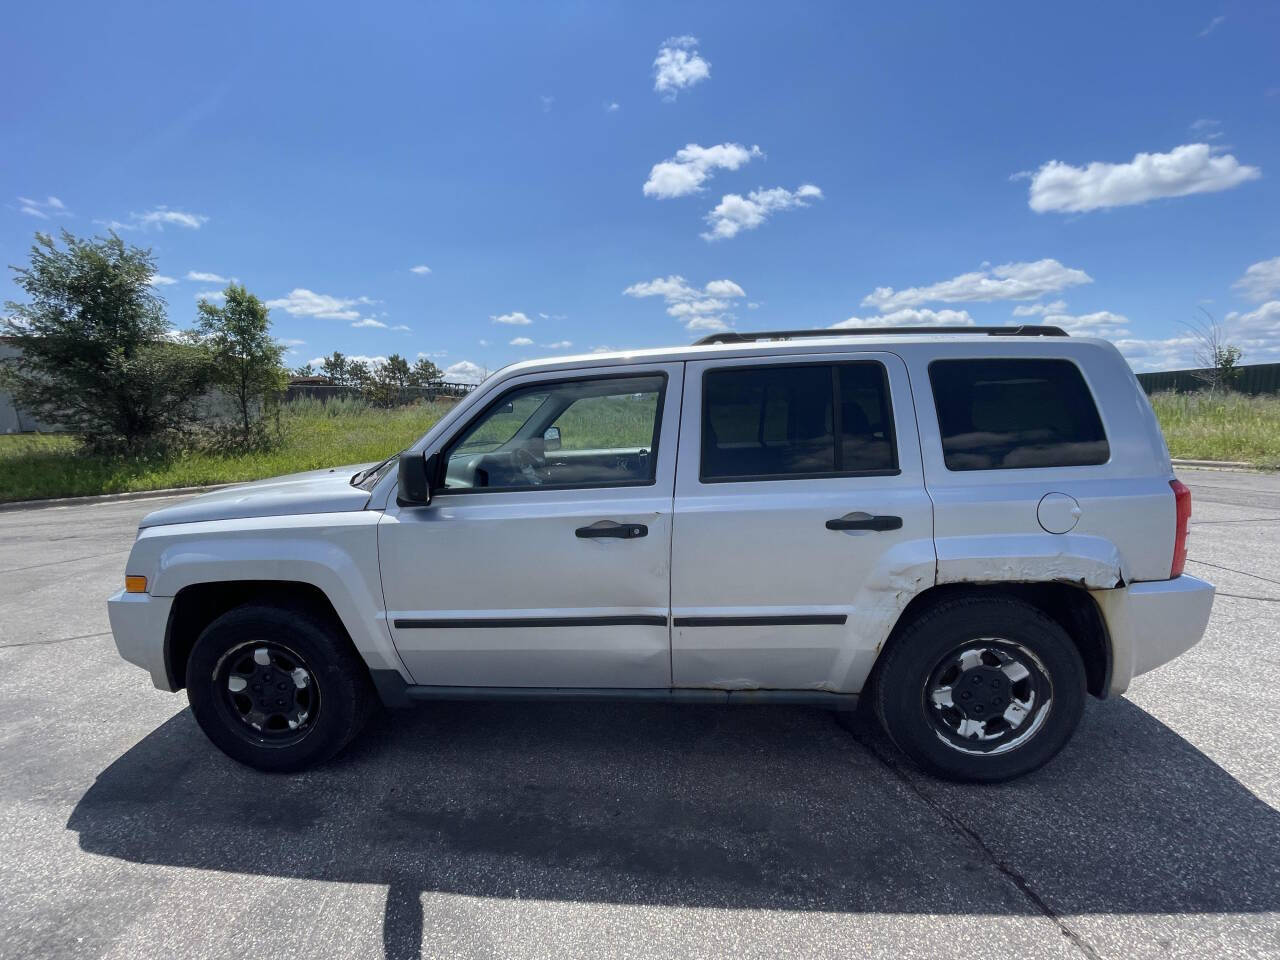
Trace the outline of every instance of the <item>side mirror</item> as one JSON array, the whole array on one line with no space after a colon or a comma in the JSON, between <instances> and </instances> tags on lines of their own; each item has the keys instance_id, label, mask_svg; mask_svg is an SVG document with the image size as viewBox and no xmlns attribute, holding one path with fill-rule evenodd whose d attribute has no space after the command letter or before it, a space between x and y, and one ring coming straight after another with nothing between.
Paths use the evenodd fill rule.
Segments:
<instances>
[{"instance_id":1,"label":"side mirror","mask_svg":"<svg viewBox=\"0 0 1280 960\"><path fill-rule=\"evenodd\" d=\"M426 506L431 500L431 485L438 462L438 455L434 454L425 458L421 453L405 452L399 456L397 503L402 506Z\"/></svg>"},{"instance_id":2,"label":"side mirror","mask_svg":"<svg viewBox=\"0 0 1280 960\"><path fill-rule=\"evenodd\" d=\"M544 447L544 452L553 452L561 450L561 432L559 426L552 426L547 428L543 435Z\"/></svg>"}]
</instances>

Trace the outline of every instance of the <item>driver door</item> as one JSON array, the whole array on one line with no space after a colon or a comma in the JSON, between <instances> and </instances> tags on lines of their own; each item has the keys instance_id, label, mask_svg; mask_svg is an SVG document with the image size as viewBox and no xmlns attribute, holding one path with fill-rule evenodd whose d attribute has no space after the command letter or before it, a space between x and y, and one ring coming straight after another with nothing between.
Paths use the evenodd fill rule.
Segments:
<instances>
[{"instance_id":1,"label":"driver door","mask_svg":"<svg viewBox=\"0 0 1280 960\"><path fill-rule=\"evenodd\" d=\"M683 364L675 363L602 368L516 378L440 446L442 468L429 505L401 507L391 502L379 527L379 551L388 620L400 655L417 684L492 687L662 688L670 687L669 578L672 501Z\"/></svg>"}]
</instances>

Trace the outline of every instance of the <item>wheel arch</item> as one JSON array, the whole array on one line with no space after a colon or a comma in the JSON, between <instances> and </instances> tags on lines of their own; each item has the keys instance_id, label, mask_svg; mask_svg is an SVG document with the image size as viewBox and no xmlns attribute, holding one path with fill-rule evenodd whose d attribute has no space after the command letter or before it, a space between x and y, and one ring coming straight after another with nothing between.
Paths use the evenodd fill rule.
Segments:
<instances>
[{"instance_id":1,"label":"wheel arch","mask_svg":"<svg viewBox=\"0 0 1280 960\"><path fill-rule=\"evenodd\" d=\"M176 691L185 688L186 665L195 642L206 627L221 615L242 606L257 604L302 610L332 626L359 657L355 643L329 597L315 584L299 581L263 580L227 580L192 584L179 590L171 604L164 640L164 665L170 688Z\"/></svg>"},{"instance_id":2,"label":"wheel arch","mask_svg":"<svg viewBox=\"0 0 1280 960\"><path fill-rule=\"evenodd\" d=\"M1090 592L1078 584L1055 581L1028 581L981 584L961 583L940 584L926 589L915 595L899 615L877 658L877 666L883 659L883 654L898 638L906 626L929 608L946 600L963 596L981 597L987 596L1017 599L1038 609L1059 624L1072 640L1084 664L1089 694L1101 699L1108 695L1113 667L1112 643L1104 617Z\"/></svg>"}]
</instances>

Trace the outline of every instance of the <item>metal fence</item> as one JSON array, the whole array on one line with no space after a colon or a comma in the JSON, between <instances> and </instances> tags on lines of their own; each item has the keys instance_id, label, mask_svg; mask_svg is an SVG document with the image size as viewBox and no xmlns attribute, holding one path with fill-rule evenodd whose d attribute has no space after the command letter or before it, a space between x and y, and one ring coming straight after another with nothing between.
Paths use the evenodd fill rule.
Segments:
<instances>
[{"instance_id":1,"label":"metal fence","mask_svg":"<svg viewBox=\"0 0 1280 960\"><path fill-rule=\"evenodd\" d=\"M1232 390L1251 395L1280 393L1280 363L1242 365L1231 385ZM1206 384L1202 378L1206 370L1178 370L1137 374L1138 379L1147 394L1165 391L1188 392L1204 389Z\"/></svg>"}]
</instances>

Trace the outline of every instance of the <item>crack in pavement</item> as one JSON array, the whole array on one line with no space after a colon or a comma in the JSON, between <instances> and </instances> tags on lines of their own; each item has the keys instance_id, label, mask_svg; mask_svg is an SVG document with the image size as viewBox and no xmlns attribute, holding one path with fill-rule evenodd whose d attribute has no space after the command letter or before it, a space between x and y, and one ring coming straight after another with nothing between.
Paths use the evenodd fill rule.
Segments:
<instances>
[{"instance_id":1,"label":"crack in pavement","mask_svg":"<svg viewBox=\"0 0 1280 960\"><path fill-rule=\"evenodd\" d=\"M127 553L118 550L107 553L74 557L61 560L38 563L16 568L0 569L0 574L19 572L38 568L97 559L120 555L127 557Z\"/></svg>"},{"instance_id":2,"label":"crack in pavement","mask_svg":"<svg viewBox=\"0 0 1280 960\"><path fill-rule=\"evenodd\" d=\"M1276 580L1271 578L1225 566L1191 558L1187 558L1187 562L1194 563L1237 574L1249 577L1273 584L1280 585L1280 580Z\"/></svg>"},{"instance_id":3,"label":"crack in pavement","mask_svg":"<svg viewBox=\"0 0 1280 960\"><path fill-rule=\"evenodd\" d=\"M0 644L0 649L4 649L24 647L39 645L48 645L78 640L102 637L111 635L111 631L105 631L96 633L60 638L42 640L24 641L13 643Z\"/></svg>"},{"instance_id":4,"label":"crack in pavement","mask_svg":"<svg viewBox=\"0 0 1280 960\"><path fill-rule=\"evenodd\" d=\"M1014 868L999 858L990 848L980 834L931 797L910 778L893 758L886 756L854 728L854 724L842 725L857 743L864 747L875 759L910 790L945 823L968 840L977 849L983 860L1011 882L1044 917L1054 923L1063 937L1090 960L1102 960L1101 956L1091 944L1069 926L1057 912L1035 891L1030 882Z\"/></svg>"}]
</instances>

